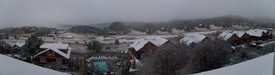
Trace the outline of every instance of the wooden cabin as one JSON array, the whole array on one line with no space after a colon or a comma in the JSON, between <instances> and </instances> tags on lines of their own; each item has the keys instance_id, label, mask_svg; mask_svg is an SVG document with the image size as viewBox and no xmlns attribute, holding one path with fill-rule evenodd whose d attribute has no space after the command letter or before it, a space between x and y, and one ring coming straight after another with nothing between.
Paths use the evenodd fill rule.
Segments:
<instances>
[{"instance_id":1,"label":"wooden cabin","mask_svg":"<svg viewBox=\"0 0 275 75\"><path fill-rule=\"evenodd\" d=\"M252 41L252 37L251 39L250 35L243 31L234 31L233 33L237 35L240 39L242 43L247 43Z\"/></svg>"},{"instance_id":2,"label":"wooden cabin","mask_svg":"<svg viewBox=\"0 0 275 75\"><path fill-rule=\"evenodd\" d=\"M253 40L266 40L272 38L272 35L269 31L260 29L252 29L254 30L250 30L245 33L248 33Z\"/></svg>"},{"instance_id":3,"label":"wooden cabin","mask_svg":"<svg viewBox=\"0 0 275 75\"><path fill-rule=\"evenodd\" d=\"M26 44L22 42L17 41L19 42L13 43L9 43L14 49L15 50L14 53L16 53L20 52L22 47L24 47L22 46Z\"/></svg>"},{"instance_id":4,"label":"wooden cabin","mask_svg":"<svg viewBox=\"0 0 275 75\"><path fill-rule=\"evenodd\" d=\"M137 39L134 43L129 46L128 51L131 51L134 56L136 56L137 59L142 59L143 56L148 56L148 54L149 54L155 50L155 48L159 47L163 45L167 44L167 42L169 42L167 39L159 37L155 37L157 38L145 38Z\"/></svg>"},{"instance_id":5,"label":"wooden cabin","mask_svg":"<svg viewBox=\"0 0 275 75\"><path fill-rule=\"evenodd\" d=\"M41 45L40 48L42 51L36 54L32 60L32 62L38 65L49 68L54 68L52 67L57 65L60 66L61 69L66 70L68 69L70 56L71 52L71 48L66 44L54 43L46 43L45 45L45 43Z\"/></svg>"},{"instance_id":6,"label":"wooden cabin","mask_svg":"<svg viewBox=\"0 0 275 75\"><path fill-rule=\"evenodd\" d=\"M239 45L241 43L241 39L234 33L224 32L222 33L217 37L226 41L232 45Z\"/></svg>"},{"instance_id":7,"label":"wooden cabin","mask_svg":"<svg viewBox=\"0 0 275 75\"><path fill-rule=\"evenodd\" d=\"M187 34L183 36L185 37L181 39L180 40L180 44L184 44L190 47L190 48L194 48L195 46L196 45L200 43L201 42L207 41L208 40L212 40L204 35L198 34Z\"/></svg>"},{"instance_id":8,"label":"wooden cabin","mask_svg":"<svg viewBox=\"0 0 275 75\"><path fill-rule=\"evenodd\" d=\"M130 46L129 51L132 52L137 59L143 59L141 58L145 55L142 55L148 52L153 51L157 46L152 43L148 41L149 42L143 43L145 44L141 47L136 46L138 47L131 47Z\"/></svg>"}]
</instances>

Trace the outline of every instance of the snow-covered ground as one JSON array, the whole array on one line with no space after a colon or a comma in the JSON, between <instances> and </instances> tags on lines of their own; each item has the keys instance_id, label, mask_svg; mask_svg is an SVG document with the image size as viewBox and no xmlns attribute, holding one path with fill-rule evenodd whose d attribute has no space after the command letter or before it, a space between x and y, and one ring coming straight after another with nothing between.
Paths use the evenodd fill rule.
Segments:
<instances>
[{"instance_id":1,"label":"snow-covered ground","mask_svg":"<svg viewBox=\"0 0 275 75\"><path fill-rule=\"evenodd\" d=\"M70 75L65 73L60 72L45 68L41 67L28 63L12 58L7 56L3 55L0 54L0 75Z\"/></svg>"},{"instance_id":2,"label":"snow-covered ground","mask_svg":"<svg viewBox=\"0 0 275 75\"><path fill-rule=\"evenodd\" d=\"M200 32L187 32L182 34L203 34L203 35L207 34L216 33L218 31L204 31Z\"/></svg>"},{"instance_id":3,"label":"snow-covered ground","mask_svg":"<svg viewBox=\"0 0 275 75\"><path fill-rule=\"evenodd\" d=\"M275 42L275 41L273 41L265 43L258 45L262 47L270 44L274 44Z\"/></svg>"},{"instance_id":4,"label":"snow-covered ground","mask_svg":"<svg viewBox=\"0 0 275 75\"><path fill-rule=\"evenodd\" d=\"M203 72L195 74L193 75L272 75L273 73L274 53L271 53L266 55L247 61L237 64L222 68L214 70Z\"/></svg>"}]
</instances>

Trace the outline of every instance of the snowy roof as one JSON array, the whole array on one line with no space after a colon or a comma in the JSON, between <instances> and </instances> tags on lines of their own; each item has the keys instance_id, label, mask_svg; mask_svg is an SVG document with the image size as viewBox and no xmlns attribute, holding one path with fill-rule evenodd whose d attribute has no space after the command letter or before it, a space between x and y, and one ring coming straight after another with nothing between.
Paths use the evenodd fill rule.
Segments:
<instances>
[{"instance_id":1,"label":"snowy roof","mask_svg":"<svg viewBox=\"0 0 275 75\"><path fill-rule=\"evenodd\" d=\"M16 42L15 45L19 46L17 47L21 47L26 44L21 42Z\"/></svg>"},{"instance_id":2,"label":"snowy roof","mask_svg":"<svg viewBox=\"0 0 275 75\"><path fill-rule=\"evenodd\" d=\"M247 32L241 31L235 31L232 33L234 33L240 38Z\"/></svg>"},{"instance_id":3,"label":"snowy roof","mask_svg":"<svg viewBox=\"0 0 275 75\"><path fill-rule=\"evenodd\" d=\"M250 60L237 64L222 68L214 70L199 73L195 74L192 75L272 75L273 71L274 55L274 53L271 53L266 55Z\"/></svg>"},{"instance_id":4,"label":"snowy roof","mask_svg":"<svg viewBox=\"0 0 275 75\"><path fill-rule=\"evenodd\" d=\"M139 50L143 47L144 47L144 45L150 42L157 46L160 46L167 42L168 40L164 38L158 37L156 38L142 38L135 40L133 44L130 44L130 48L133 48L138 51Z\"/></svg>"},{"instance_id":5,"label":"snowy roof","mask_svg":"<svg viewBox=\"0 0 275 75\"><path fill-rule=\"evenodd\" d=\"M245 33L249 34L251 36L261 37L263 32L266 33L267 33L267 30L259 29L252 29L254 30L250 30Z\"/></svg>"},{"instance_id":6,"label":"snowy roof","mask_svg":"<svg viewBox=\"0 0 275 75\"><path fill-rule=\"evenodd\" d=\"M42 48L53 48L62 49L66 49L70 46L68 44L64 44L61 42L57 42L55 43L44 43L39 47Z\"/></svg>"},{"instance_id":7,"label":"snowy roof","mask_svg":"<svg viewBox=\"0 0 275 75\"><path fill-rule=\"evenodd\" d=\"M226 31L224 32L223 32L220 34L219 34L218 38L225 40L228 40L233 34L234 36L234 33L230 33Z\"/></svg>"},{"instance_id":8,"label":"snowy roof","mask_svg":"<svg viewBox=\"0 0 275 75\"><path fill-rule=\"evenodd\" d=\"M164 38L158 37L156 38L150 39L146 39L155 45L159 47L160 46L167 42L168 40Z\"/></svg>"},{"instance_id":9,"label":"snowy roof","mask_svg":"<svg viewBox=\"0 0 275 75\"><path fill-rule=\"evenodd\" d=\"M149 42L150 41L143 39L145 38L142 38L137 40L132 44L130 44L130 48L133 48L137 51L141 49L145 44Z\"/></svg>"},{"instance_id":10,"label":"snowy roof","mask_svg":"<svg viewBox=\"0 0 275 75\"><path fill-rule=\"evenodd\" d=\"M193 34L187 34L183 37L185 38L180 39L180 43L185 43L183 44L190 45L192 43L198 43L202 41L202 40L206 38L206 36L196 33L191 33Z\"/></svg>"},{"instance_id":11,"label":"snowy roof","mask_svg":"<svg viewBox=\"0 0 275 75\"><path fill-rule=\"evenodd\" d=\"M45 48L46 50L40 52L33 57L35 57L41 54L50 50L51 50L66 58L69 59L70 58L71 50L71 48L67 45L69 44L64 44L60 42L56 42L58 43L45 43L40 46L40 48ZM62 52L60 49L68 49L67 53Z\"/></svg>"},{"instance_id":12,"label":"snowy roof","mask_svg":"<svg viewBox=\"0 0 275 75\"><path fill-rule=\"evenodd\" d=\"M65 73L64 73L49 69L38 66L28 63L12 58L7 56L3 55L0 54L1 63L0 64L1 68L0 66L0 75L70 75Z\"/></svg>"},{"instance_id":13,"label":"snowy roof","mask_svg":"<svg viewBox=\"0 0 275 75\"><path fill-rule=\"evenodd\" d=\"M19 41L15 43L14 42L10 42L4 41L7 43L12 46L16 46L14 45L21 47L26 43L23 42L19 42Z\"/></svg>"}]
</instances>

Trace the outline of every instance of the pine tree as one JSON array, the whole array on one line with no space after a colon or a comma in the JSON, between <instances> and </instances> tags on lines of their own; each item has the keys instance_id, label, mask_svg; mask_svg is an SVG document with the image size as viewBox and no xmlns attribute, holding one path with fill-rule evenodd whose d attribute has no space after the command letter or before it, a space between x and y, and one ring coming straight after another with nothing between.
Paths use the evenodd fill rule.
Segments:
<instances>
[{"instance_id":1,"label":"pine tree","mask_svg":"<svg viewBox=\"0 0 275 75\"><path fill-rule=\"evenodd\" d=\"M39 47L43 44L43 40L39 38L38 38L35 36L31 35L31 37L30 37L25 41L25 45L22 46L21 56L26 58L27 61L30 61L33 56L37 53L39 52Z\"/></svg>"},{"instance_id":2,"label":"pine tree","mask_svg":"<svg viewBox=\"0 0 275 75\"><path fill-rule=\"evenodd\" d=\"M90 53L97 53L101 52L102 48L103 48L101 43L98 41L91 41L93 42L89 42L87 46L87 49L90 50Z\"/></svg>"},{"instance_id":3,"label":"pine tree","mask_svg":"<svg viewBox=\"0 0 275 75\"><path fill-rule=\"evenodd\" d=\"M119 45L120 43L118 39L115 40L115 45Z\"/></svg>"}]
</instances>

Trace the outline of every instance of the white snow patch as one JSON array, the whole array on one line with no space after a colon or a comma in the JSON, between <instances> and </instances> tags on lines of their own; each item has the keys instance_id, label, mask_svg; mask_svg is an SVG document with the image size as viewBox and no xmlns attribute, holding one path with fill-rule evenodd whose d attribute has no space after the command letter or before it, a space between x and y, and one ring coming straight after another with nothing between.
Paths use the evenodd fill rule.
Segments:
<instances>
[{"instance_id":1,"label":"white snow patch","mask_svg":"<svg viewBox=\"0 0 275 75\"><path fill-rule=\"evenodd\" d=\"M192 75L272 75L273 71L274 55L274 53L271 53L266 55L247 61L241 63L226 67L214 70L203 72L195 74Z\"/></svg>"},{"instance_id":2,"label":"white snow patch","mask_svg":"<svg viewBox=\"0 0 275 75\"><path fill-rule=\"evenodd\" d=\"M1 65L0 70L0 75L70 75L65 73L60 72L45 68L41 67L31 64L15 59L7 56L3 55L0 54L0 60L1 58L0 67Z\"/></svg>"},{"instance_id":3,"label":"white snow patch","mask_svg":"<svg viewBox=\"0 0 275 75\"><path fill-rule=\"evenodd\" d=\"M274 44L275 42L275 41L273 41L266 43L258 45L262 47L270 44Z\"/></svg>"}]
</instances>

